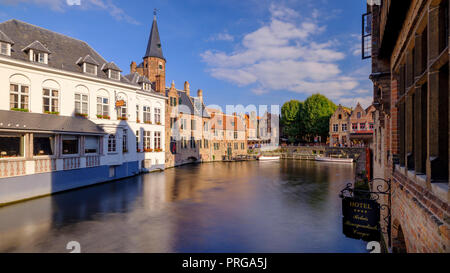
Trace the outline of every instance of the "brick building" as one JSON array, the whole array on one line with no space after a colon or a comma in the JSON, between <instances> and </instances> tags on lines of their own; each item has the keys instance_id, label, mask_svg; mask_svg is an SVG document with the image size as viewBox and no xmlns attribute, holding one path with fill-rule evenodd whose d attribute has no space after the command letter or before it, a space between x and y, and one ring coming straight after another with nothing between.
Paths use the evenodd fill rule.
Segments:
<instances>
[{"instance_id":1,"label":"brick building","mask_svg":"<svg viewBox=\"0 0 450 273\"><path fill-rule=\"evenodd\" d=\"M330 146L344 146L348 147L359 146L366 146L370 144L372 140L373 128L374 127L373 114L375 107L372 105L365 110L358 102L354 110L339 105L331 117L329 122L330 138Z\"/></svg>"},{"instance_id":2,"label":"brick building","mask_svg":"<svg viewBox=\"0 0 450 273\"><path fill-rule=\"evenodd\" d=\"M168 98L165 107L165 163L166 168L193 162L199 162L223 160L225 156L233 157L237 155L243 155L247 153L245 126L240 117L227 115L215 110L210 114L206 109L203 99L203 91L198 89L196 97L191 94L189 82L185 81L183 90L176 89L173 81L170 87L165 87L165 76L166 62L163 53L155 15L153 22L146 51L142 62L138 65L133 61L130 67L131 73L139 75L157 92ZM221 133L220 137L212 133ZM215 149L216 146L221 148Z\"/></svg>"},{"instance_id":3,"label":"brick building","mask_svg":"<svg viewBox=\"0 0 450 273\"><path fill-rule=\"evenodd\" d=\"M449 34L448 30L449 20L448 0L424 0L390 1L384 0L378 5L368 6L368 13L363 16L363 38L363 57L372 57L372 73L370 77L374 84L374 104L376 109L374 114L373 169L374 176L391 180L391 238L384 237L392 252L450 252L449 228L450 224L449 189L449 93L448 89L449 79ZM382 203L388 204L390 200L384 199Z\"/></svg>"},{"instance_id":4,"label":"brick building","mask_svg":"<svg viewBox=\"0 0 450 273\"><path fill-rule=\"evenodd\" d=\"M211 117L210 123L211 125L211 144L212 146L211 157L213 161L221 160L247 154L247 142L245 120L236 114L230 115L225 114L219 110L211 108L206 108Z\"/></svg>"}]
</instances>

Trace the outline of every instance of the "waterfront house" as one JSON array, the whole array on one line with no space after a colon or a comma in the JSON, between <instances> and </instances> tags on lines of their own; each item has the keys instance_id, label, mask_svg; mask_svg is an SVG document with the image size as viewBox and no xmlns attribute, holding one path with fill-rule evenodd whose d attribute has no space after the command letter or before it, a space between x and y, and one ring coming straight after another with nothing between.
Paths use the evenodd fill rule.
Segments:
<instances>
[{"instance_id":1,"label":"waterfront house","mask_svg":"<svg viewBox=\"0 0 450 273\"><path fill-rule=\"evenodd\" d=\"M157 92L153 89L148 76L122 75L121 69L111 61L106 60L85 42L36 26L16 20L9 20L0 24L0 83L3 91L0 96L0 203L6 203L134 175L142 171L164 169L165 156L164 152L165 134L165 103L167 99L164 93ZM143 123L144 119L152 123Z\"/></svg>"}]
</instances>

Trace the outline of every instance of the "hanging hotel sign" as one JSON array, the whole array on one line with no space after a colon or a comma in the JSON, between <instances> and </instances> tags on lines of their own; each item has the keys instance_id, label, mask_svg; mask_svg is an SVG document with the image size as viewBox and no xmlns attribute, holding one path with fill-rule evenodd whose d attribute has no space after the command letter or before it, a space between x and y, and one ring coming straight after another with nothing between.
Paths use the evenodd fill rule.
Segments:
<instances>
[{"instance_id":1,"label":"hanging hotel sign","mask_svg":"<svg viewBox=\"0 0 450 273\"><path fill-rule=\"evenodd\" d=\"M381 234L387 234L388 238L388 243L390 246L391 222L391 213L390 209L391 205L391 185L390 180L386 180L381 178L375 178L370 181L370 185L373 185L374 180L387 184L384 190L381 184L374 186L372 191L370 191L355 189L352 183L347 184L345 188L341 192L339 196L342 198L343 230L344 235L350 238L368 241L381 241ZM387 196L388 203L379 204L381 195ZM383 216L381 219L380 212L380 211L384 210ZM382 219L383 225L379 224Z\"/></svg>"},{"instance_id":2,"label":"hanging hotel sign","mask_svg":"<svg viewBox=\"0 0 450 273\"><path fill-rule=\"evenodd\" d=\"M125 101L123 100L117 100L116 103L116 107L121 107L125 105Z\"/></svg>"},{"instance_id":3,"label":"hanging hotel sign","mask_svg":"<svg viewBox=\"0 0 450 273\"><path fill-rule=\"evenodd\" d=\"M343 233L348 237L356 239L361 239L365 241L380 241L380 206L376 201L368 199L361 199L353 197L345 197L342 199L343 221Z\"/></svg>"}]
</instances>

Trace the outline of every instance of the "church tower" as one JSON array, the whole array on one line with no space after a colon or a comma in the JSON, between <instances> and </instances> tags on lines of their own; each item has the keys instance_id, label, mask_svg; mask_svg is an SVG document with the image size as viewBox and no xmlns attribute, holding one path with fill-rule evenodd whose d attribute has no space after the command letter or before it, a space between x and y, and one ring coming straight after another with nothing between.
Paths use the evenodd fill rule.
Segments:
<instances>
[{"instance_id":1,"label":"church tower","mask_svg":"<svg viewBox=\"0 0 450 273\"><path fill-rule=\"evenodd\" d=\"M142 74L148 78L152 83L154 90L159 93L165 94L165 75L166 61L163 55L161 43L156 18L156 11L155 11L151 30L145 55L143 58L142 69Z\"/></svg>"}]
</instances>

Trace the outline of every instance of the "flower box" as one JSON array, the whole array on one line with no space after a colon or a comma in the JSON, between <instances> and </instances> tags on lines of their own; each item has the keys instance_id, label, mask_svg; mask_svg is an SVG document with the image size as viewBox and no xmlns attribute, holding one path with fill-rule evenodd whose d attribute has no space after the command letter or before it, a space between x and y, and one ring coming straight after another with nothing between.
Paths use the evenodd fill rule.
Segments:
<instances>
[{"instance_id":1,"label":"flower box","mask_svg":"<svg viewBox=\"0 0 450 273\"><path fill-rule=\"evenodd\" d=\"M149 148L150 149L144 149L144 152L153 152L153 149Z\"/></svg>"},{"instance_id":2,"label":"flower box","mask_svg":"<svg viewBox=\"0 0 450 273\"><path fill-rule=\"evenodd\" d=\"M161 148L157 148L156 150L155 148L155 152L162 152L162 149Z\"/></svg>"},{"instance_id":3,"label":"flower box","mask_svg":"<svg viewBox=\"0 0 450 273\"><path fill-rule=\"evenodd\" d=\"M161 125L161 122L158 122L155 124L160 125Z\"/></svg>"},{"instance_id":4,"label":"flower box","mask_svg":"<svg viewBox=\"0 0 450 273\"><path fill-rule=\"evenodd\" d=\"M106 115L97 115L96 114L97 118L102 119L108 119L109 121L110 117Z\"/></svg>"},{"instance_id":5,"label":"flower box","mask_svg":"<svg viewBox=\"0 0 450 273\"><path fill-rule=\"evenodd\" d=\"M29 112L29 110L28 109L20 108L11 108L11 110L16 111L25 112Z\"/></svg>"},{"instance_id":6,"label":"flower box","mask_svg":"<svg viewBox=\"0 0 450 273\"><path fill-rule=\"evenodd\" d=\"M152 122L150 121L146 121L143 123L148 124L152 124Z\"/></svg>"},{"instance_id":7,"label":"flower box","mask_svg":"<svg viewBox=\"0 0 450 273\"><path fill-rule=\"evenodd\" d=\"M121 120L128 120L128 118L126 117L119 117L116 119Z\"/></svg>"},{"instance_id":8,"label":"flower box","mask_svg":"<svg viewBox=\"0 0 450 273\"><path fill-rule=\"evenodd\" d=\"M46 111L43 113L50 114L59 115L59 112L55 111Z\"/></svg>"},{"instance_id":9,"label":"flower box","mask_svg":"<svg viewBox=\"0 0 450 273\"><path fill-rule=\"evenodd\" d=\"M75 116L80 117L87 118L88 116L88 114L80 113L75 113Z\"/></svg>"}]
</instances>

